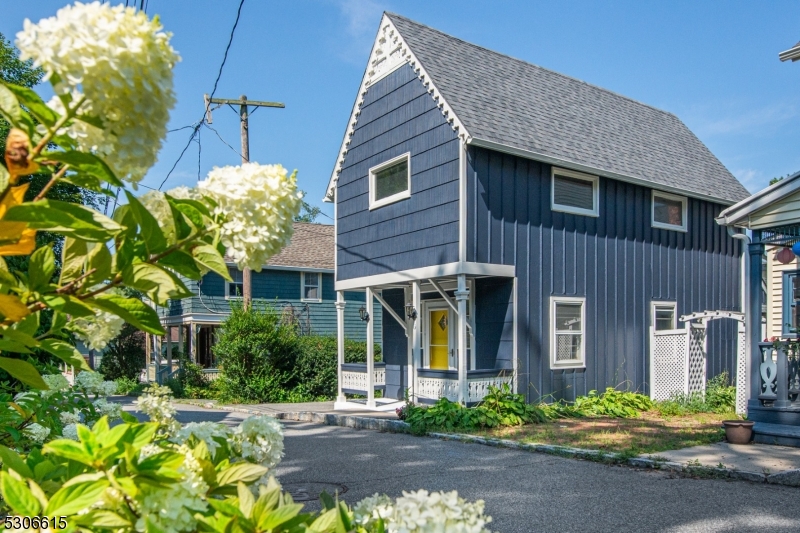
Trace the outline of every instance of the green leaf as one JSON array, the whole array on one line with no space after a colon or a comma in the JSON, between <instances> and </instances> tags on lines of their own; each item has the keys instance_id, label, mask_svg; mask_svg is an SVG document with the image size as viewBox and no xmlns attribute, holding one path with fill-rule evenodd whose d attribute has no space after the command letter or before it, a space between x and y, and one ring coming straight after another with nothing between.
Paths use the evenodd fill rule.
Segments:
<instances>
[{"instance_id":1,"label":"green leaf","mask_svg":"<svg viewBox=\"0 0 800 533\"><path fill-rule=\"evenodd\" d=\"M137 298L132 297L128 298L119 295L111 294L103 294L86 302L105 311L115 314L139 330L158 335L162 335L165 331L161 326L159 317L157 313L154 309Z\"/></svg>"},{"instance_id":2,"label":"green leaf","mask_svg":"<svg viewBox=\"0 0 800 533\"><path fill-rule=\"evenodd\" d=\"M125 193L128 199L130 210L139 226L146 246L149 254L156 254L162 252L169 246L158 222L155 218L133 194L126 190Z\"/></svg>"},{"instance_id":3,"label":"green leaf","mask_svg":"<svg viewBox=\"0 0 800 533\"><path fill-rule=\"evenodd\" d=\"M0 472L0 488L3 498L9 507L14 510L17 515L26 516L34 516L38 515L41 509L41 505L29 488L23 481L15 478L7 472Z\"/></svg>"},{"instance_id":4,"label":"green leaf","mask_svg":"<svg viewBox=\"0 0 800 533\"><path fill-rule=\"evenodd\" d=\"M175 206L195 227L198 230L202 229L210 222L209 217L205 217L194 205L183 203L176 203Z\"/></svg>"},{"instance_id":5,"label":"green leaf","mask_svg":"<svg viewBox=\"0 0 800 533\"><path fill-rule=\"evenodd\" d=\"M240 481L247 483L252 482L258 479L268 471L268 469L260 465L248 463L237 463L218 473L217 477L218 485L221 486L238 483Z\"/></svg>"},{"instance_id":6,"label":"green leaf","mask_svg":"<svg viewBox=\"0 0 800 533\"><path fill-rule=\"evenodd\" d=\"M85 370L91 370L84 358L76 348L67 342L60 340L51 338L47 338L40 341L40 348L55 356L71 366Z\"/></svg>"},{"instance_id":7,"label":"green leaf","mask_svg":"<svg viewBox=\"0 0 800 533\"><path fill-rule=\"evenodd\" d=\"M72 237L67 237L64 241L62 256L62 269L59 284L63 285L68 283L82 275L87 253L87 246L85 241Z\"/></svg>"},{"instance_id":8,"label":"green leaf","mask_svg":"<svg viewBox=\"0 0 800 533\"><path fill-rule=\"evenodd\" d=\"M138 419L133 415L125 411L120 411L120 417L124 423L134 424L138 423Z\"/></svg>"},{"instance_id":9,"label":"green leaf","mask_svg":"<svg viewBox=\"0 0 800 533\"><path fill-rule=\"evenodd\" d=\"M39 248L30 256L28 272L29 280L29 288L34 291L41 290L49 284L55 271L55 256L52 249L48 246L44 246Z\"/></svg>"},{"instance_id":10,"label":"green leaf","mask_svg":"<svg viewBox=\"0 0 800 533\"><path fill-rule=\"evenodd\" d=\"M237 485L237 491L239 502L239 507L242 513L246 517L251 517L255 499L251 491L241 480Z\"/></svg>"},{"instance_id":11,"label":"green leaf","mask_svg":"<svg viewBox=\"0 0 800 533\"><path fill-rule=\"evenodd\" d=\"M34 366L27 362L19 359L0 357L0 367L16 379L24 384L36 389L43 390L48 390L49 388L43 380Z\"/></svg>"},{"instance_id":12,"label":"green leaf","mask_svg":"<svg viewBox=\"0 0 800 533\"><path fill-rule=\"evenodd\" d=\"M259 521L259 528L263 531L267 531L275 529L278 526L287 522L299 514L303 507L303 504L288 504L277 508L268 513L264 514Z\"/></svg>"},{"instance_id":13,"label":"green leaf","mask_svg":"<svg viewBox=\"0 0 800 533\"><path fill-rule=\"evenodd\" d=\"M45 199L35 202L24 203L13 207L7 211L4 221L28 222L29 228L47 230L67 236L77 237L92 242L104 242L112 238L122 230L121 226L109 218L90 208L76 204L54 200Z\"/></svg>"},{"instance_id":14,"label":"green leaf","mask_svg":"<svg viewBox=\"0 0 800 533\"><path fill-rule=\"evenodd\" d=\"M60 516L65 515L69 516L89 507L98 501L110 483L107 479L99 479L99 480L76 484L60 488L51 498L44 514Z\"/></svg>"},{"instance_id":15,"label":"green leaf","mask_svg":"<svg viewBox=\"0 0 800 533\"><path fill-rule=\"evenodd\" d=\"M47 306L62 313L76 317L90 316L94 315L94 310L82 301L72 296L63 294L61 295L43 295L42 300Z\"/></svg>"},{"instance_id":16,"label":"green leaf","mask_svg":"<svg viewBox=\"0 0 800 533\"><path fill-rule=\"evenodd\" d=\"M163 306L167 304L170 299L179 299L191 297L193 293L173 274L157 266L145 263L138 263L129 266L122 270L121 274L126 285L144 292L156 303Z\"/></svg>"},{"instance_id":17,"label":"green leaf","mask_svg":"<svg viewBox=\"0 0 800 533\"><path fill-rule=\"evenodd\" d=\"M0 114L13 126L17 126L22 119L22 110L16 97L13 92L9 89L5 83L0 83Z\"/></svg>"},{"instance_id":18,"label":"green leaf","mask_svg":"<svg viewBox=\"0 0 800 533\"><path fill-rule=\"evenodd\" d=\"M102 509L91 511L85 515L81 515L76 521L76 525L83 525L90 531L96 528L101 529L108 529L134 531L133 525L130 521L113 511Z\"/></svg>"},{"instance_id":19,"label":"green leaf","mask_svg":"<svg viewBox=\"0 0 800 533\"><path fill-rule=\"evenodd\" d=\"M81 444L72 440L64 439L58 439L45 444L43 448L43 453L48 453L84 464L91 465L93 461L92 457L84 448Z\"/></svg>"},{"instance_id":20,"label":"green leaf","mask_svg":"<svg viewBox=\"0 0 800 533\"><path fill-rule=\"evenodd\" d=\"M93 177L117 187L125 186L115 175L109 166L99 157L91 153L76 151L55 151L48 152L43 156L47 159L69 164L72 169L80 173Z\"/></svg>"},{"instance_id":21,"label":"green leaf","mask_svg":"<svg viewBox=\"0 0 800 533\"><path fill-rule=\"evenodd\" d=\"M25 478L32 478L33 474L28 466L18 453L0 444L0 460L3 466L18 473Z\"/></svg>"},{"instance_id":22,"label":"green leaf","mask_svg":"<svg viewBox=\"0 0 800 533\"><path fill-rule=\"evenodd\" d=\"M228 281L231 281L228 269L224 259L214 247L210 245L205 244L196 247L192 250L192 254L197 263L206 268L216 273Z\"/></svg>"},{"instance_id":23,"label":"green leaf","mask_svg":"<svg viewBox=\"0 0 800 533\"><path fill-rule=\"evenodd\" d=\"M96 244L88 253L87 271L94 269L97 270L87 277L84 285L87 287L92 287L104 281L110 276L112 269L112 256L106 244L101 242Z\"/></svg>"},{"instance_id":24,"label":"green leaf","mask_svg":"<svg viewBox=\"0 0 800 533\"><path fill-rule=\"evenodd\" d=\"M10 175L8 171L4 165L0 165L0 195L6 190L10 183Z\"/></svg>"},{"instance_id":25,"label":"green leaf","mask_svg":"<svg viewBox=\"0 0 800 533\"><path fill-rule=\"evenodd\" d=\"M334 530L339 520L339 514L338 509L332 508L322 514L310 525L309 530L310 532L326 533ZM282 506L279 510L284 508Z\"/></svg>"},{"instance_id":26,"label":"green leaf","mask_svg":"<svg viewBox=\"0 0 800 533\"><path fill-rule=\"evenodd\" d=\"M12 92L20 103L25 106L36 119L49 127L53 126L59 118L59 115L48 106L45 103L37 93L29 88L11 84L6 84L6 88Z\"/></svg>"},{"instance_id":27,"label":"green leaf","mask_svg":"<svg viewBox=\"0 0 800 533\"><path fill-rule=\"evenodd\" d=\"M155 435L158 429L158 424L153 422L146 423L142 423L135 425L131 428L131 445L137 450L146 445L152 442Z\"/></svg>"},{"instance_id":28,"label":"green leaf","mask_svg":"<svg viewBox=\"0 0 800 533\"><path fill-rule=\"evenodd\" d=\"M198 280L202 279L202 274L197 266L193 257L187 253L179 250L177 250L159 259L157 264L171 269L177 273L189 279Z\"/></svg>"}]
</instances>

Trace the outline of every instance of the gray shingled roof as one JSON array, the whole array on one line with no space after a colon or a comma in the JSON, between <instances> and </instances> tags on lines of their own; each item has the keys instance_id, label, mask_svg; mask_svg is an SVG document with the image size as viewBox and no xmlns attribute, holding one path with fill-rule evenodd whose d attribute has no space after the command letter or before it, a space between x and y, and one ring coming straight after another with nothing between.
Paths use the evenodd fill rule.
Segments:
<instances>
[{"instance_id":1,"label":"gray shingled roof","mask_svg":"<svg viewBox=\"0 0 800 533\"><path fill-rule=\"evenodd\" d=\"M289 244L276 255L269 259L266 266L275 266L305 268L326 269L334 270L335 250L334 226L314 223L294 222L294 232ZM226 261L232 262L231 258L226 257Z\"/></svg>"},{"instance_id":2,"label":"gray shingled roof","mask_svg":"<svg viewBox=\"0 0 800 533\"><path fill-rule=\"evenodd\" d=\"M386 13L427 74L473 138L570 162L615 175L619 175L732 203L749 197L748 191L676 116L612 92L526 62L471 44L395 14Z\"/></svg>"}]
</instances>

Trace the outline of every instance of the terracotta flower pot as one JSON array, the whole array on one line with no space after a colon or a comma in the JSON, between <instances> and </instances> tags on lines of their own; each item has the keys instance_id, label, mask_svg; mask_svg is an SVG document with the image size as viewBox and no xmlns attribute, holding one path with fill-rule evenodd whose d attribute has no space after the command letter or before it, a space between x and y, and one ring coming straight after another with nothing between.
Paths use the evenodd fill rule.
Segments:
<instances>
[{"instance_id":1,"label":"terracotta flower pot","mask_svg":"<svg viewBox=\"0 0 800 533\"><path fill-rule=\"evenodd\" d=\"M722 422L726 433L726 439L731 444L749 444L752 438L754 422L746 420L727 420Z\"/></svg>"}]
</instances>

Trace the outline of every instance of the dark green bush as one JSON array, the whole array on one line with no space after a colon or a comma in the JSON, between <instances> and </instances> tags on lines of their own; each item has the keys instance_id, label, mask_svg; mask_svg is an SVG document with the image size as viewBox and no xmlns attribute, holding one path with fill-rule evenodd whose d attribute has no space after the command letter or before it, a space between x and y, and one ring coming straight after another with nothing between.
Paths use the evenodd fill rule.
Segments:
<instances>
[{"instance_id":1,"label":"dark green bush","mask_svg":"<svg viewBox=\"0 0 800 533\"><path fill-rule=\"evenodd\" d=\"M109 380L115 380L119 378L137 379L146 364L146 358L144 334L129 324L125 324L122 329L120 335L109 343L104 351L98 371Z\"/></svg>"},{"instance_id":2,"label":"dark green bush","mask_svg":"<svg viewBox=\"0 0 800 533\"><path fill-rule=\"evenodd\" d=\"M576 397L575 402L569 403L561 400L550 403L541 403L540 407L549 419L591 416L603 416L619 418L632 418L637 417L639 413L651 410L655 404L648 396L639 393L627 391L619 391L609 386L601 395L595 390L590 391L588 395Z\"/></svg>"},{"instance_id":3,"label":"dark green bush","mask_svg":"<svg viewBox=\"0 0 800 533\"><path fill-rule=\"evenodd\" d=\"M330 399L335 397L337 392L337 371L338 353L337 338L333 336L320 336L312 335L298 337L298 350L295 371L297 382L304 387L309 396L316 398ZM345 339L345 363L361 363L366 362L366 343L353 340ZM380 345L375 345L375 361L381 361L381 350Z\"/></svg>"},{"instance_id":4,"label":"dark green bush","mask_svg":"<svg viewBox=\"0 0 800 533\"><path fill-rule=\"evenodd\" d=\"M716 413L723 414L735 411L736 391L735 386L731 386L728 372L724 371L707 382L705 394L698 392L689 394L675 393L669 399L656 403L655 408L662 416L682 416L699 413Z\"/></svg>"}]
</instances>

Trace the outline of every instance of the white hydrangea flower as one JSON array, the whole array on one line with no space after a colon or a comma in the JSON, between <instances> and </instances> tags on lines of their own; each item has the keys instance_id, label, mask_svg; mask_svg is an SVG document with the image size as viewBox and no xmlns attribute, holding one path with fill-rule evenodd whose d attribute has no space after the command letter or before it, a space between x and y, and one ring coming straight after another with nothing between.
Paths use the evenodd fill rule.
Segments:
<instances>
[{"instance_id":1,"label":"white hydrangea flower","mask_svg":"<svg viewBox=\"0 0 800 533\"><path fill-rule=\"evenodd\" d=\"M265 415L249 416L233 431L233 448L246 461L259 464L271 469L278 465L283 455L284 445L283 438L283 427L275 418Z\"/></svg>"},{"instance_id":2,"label":"white hydrangea flower","mask_svg":"<svg viewBox=\"0 0 800 533\"><path fill-rule=\"evenodd\" d=\"M144 446L140 449L139 461L141 461L148 457L164 451L164 449L157 445L152 443Z\"/></svg>"},{"instance_id":3,"label":"white hydrangea flower","mask_svg":"<svg viewBox=\"0 0 800 533\"><path fill-rule=\"evenodd\" d=\"M186 186L179 186L167 191L166 190L166 194L176 199L181 199L200 200L202 197L198 192L196 188L190 188Z\"/></svg>"},{"instance_id":4,"label":"white hydrangea flower","mask_svg":"<svg viewBox=\"0 0 800 533\"><path fill-rule=\"evenodd\" d=\"M70 388L69 382L67 380L62 374L57 374L51 375L47 374L42 376L43 381L48 385L49 390L44 390L40 393L43 398L46 398L51 396L57 392L62 390L66 390Z\"/></svg>"},{"instance_id":5,"label":"white hydrangea flower","mask_svg":"<svg viewBox=\"0 0 800 533\"><path fill-rule=\"evenodd\" d=\"M432 533L436 532L457 533L489 533L485 526L491 521L491 517L483 515L484 503L481 499L472 504L459 497L456 491L428 493L425 489L413 492L403 492L403 496L397 499L392 507L379 503L372 509L384 519L387 533ZM373 520L378 518L373 514Z\"/></svg>"},{"instance_id":6,"label":"white hydrangea flower","mask_svg":"<svg viewBox=\"0 0 800 533\"><path fill-rule=\"evenodd\" d=\"M214 438L221 438L228 441L232 436L230 429L223 424L212 422L198 422L200 423L191 422L181 427L171 439L174 442L178 444L185 444L189 438L193 435L198 439L204 441L212 457L221 445Z\"/></svg>"},{"instance_id":7,"label":"white hydrangea flower","mask_svg":"<svg viewBox=\"0 0 800 533\"><path fill-rule=\"evenodd\" d=\"M289 175L281 165L261 165L257 163L246 163L240 166L214 167L205 180L198 183L198 192L218 203L213 213L224 218L221 228L221 240L227 249L227 253L237 264L240 269L249 268L259 272L269 258L281 250L290 240L293 230L293 220L301 206L301 195L297 190L295 174Z\"/></svg>"},{"instance_id":8,"label":"white hydrangea flower","mask_svg":"<svg viewBox=\"0 0 800 533\"><path fill-rule=\"evenodd\" d=\"M71 423L64 426L62 432L62 437L68 439L78 441L79 439L77 431L77 426L75 423Z\"/></svg>"},{"instance_id":9,"label":"white hydrangea flower","mask_svg":"<svg viewBox=\"0 0 800 533\"><path fill-rule=\"evenodd\" d=\"M387 496L376 493L372 496L365 498L353 506L353 510L355 522L365 527L373 523L379 518L386 520L394 513L394 503L392 499Z\"/></svg>"},{"instance_id":10,"label":"white hydrangea flower","mask_svg":"<svg viewBox=\"0 0 800 533\"><path fill-rule=\"evenodd\" d=\"M85 391L90 394L95 392L101 385L103 381L103 376L97 372L87 371L80 371L75 378L74 386Z\"/></svg>"},{"instance_id":11,"label":"white hydrangea flower","mask_svg":"<svg viewBox=\"0 0 800 533\"><path fill-rule=\"evenodd\" d=\"M97 392L99 395L108 396L116 394L118 387L117 383L115 381L111 381L107 380L102 382L97 388Z\"/></svg>"},{"instance_id":12,"label":"white hydrangea flower","mask_svg":"<svg viewBox=\"0 0 800 533\"><path fill-rule=\"evenodd\" d=\"M181 532L195 530L197 523L194 517L194 513L202 513L207 509L206 494L209 489L202 476L202 468L187 446L181 446L179 450L185 456L183 464L177 471L185 476L179 485L174 485L168 489L148 491L142 491L138 511L140 517L137 521L135 526L137 531L146 531L148 517L163 530Z\"/></svg>"},{"instance_id":13,"label":"white hydrangea flower","mask_svg":"<svg viewBox=\"0 0 800 533\"><path fill-rule=\"evenodd\" d=\"M138 411L148 415L151 421L160 424L168 434L175 434L180 428L180 424L175 419L176 410L171 401L171 391L168 387L155 385L150 387L144 395L140 396L136 402Z\"/></svg>"},{"instance_id":14,"label":"white hydrangea flower","mask_svg":"<svg viewBox=\"0 0 800 533\"><path fill-rule=\"evenodd\" d=\"M79 409L74 409L72 412L66 411L60 413L59 418L62 426L73 425L81 422L81 413Z\"/></svg>"},{"instance_id":15,"label":"white hydrangea flower","mask_svg":"<svg viewBox=\"0 0 800 533\"><path fill-rule=\"evenodd\" d=\"M55 93L62 95L80 92L88 99L80 111L99 117L103 122L103 128L107 143L98 143L83 125L74 127L72 132L82 149L95 149L121 178L137 183L154 163L166 133L169 111L175 104L172 68L180 58L169 44L170 34L164 32L157 18L150 20L143 12L120 5L114 6L97 2L87 4L79 3L59 9L55 17L46 18L35 24L26 19L22 31L17 34L16 44L23 60L32 59L36 67L43 67L46 80L53 78Z\"/></svg>"},{"instance_id":16,"label":"white hydrangea flower","mask_svg":"<svg viewBox=\"0 0 800 533\"><path fill-rule=\"evenodd\" d=\"M108 416L110 421L118 418L120 418L122 409L120 404L109 402L104 398L100 398L93 402L93 406L98 412L100 416Z\"/></svg>"},{"instance_id":17,"label":"white hydrangea flower","mask_svg":"<svg viewBox=\"0 0 800 533\"><path fill-rule=\"evenodd\" d=\"M123 319L111 313L99 310L96 310L94 316L82 317L74 318L69 327L74 330L78 338L89 348L98 351L102 351L107 345L111 341L119 335L125 323Z\"/></svg>"},{"instance_id":18,"label":"white hydrangea flower","mask_svg":"<svg viewBox=\"0 0 800 533\"><path fill-rule=\"evenodd\" d=\"M23 430L24 434L33 441L39 443L43 443L50 433L51 432L50 428L45 427L37 423L32 423Z\"/></svg>"}]
</instances>

